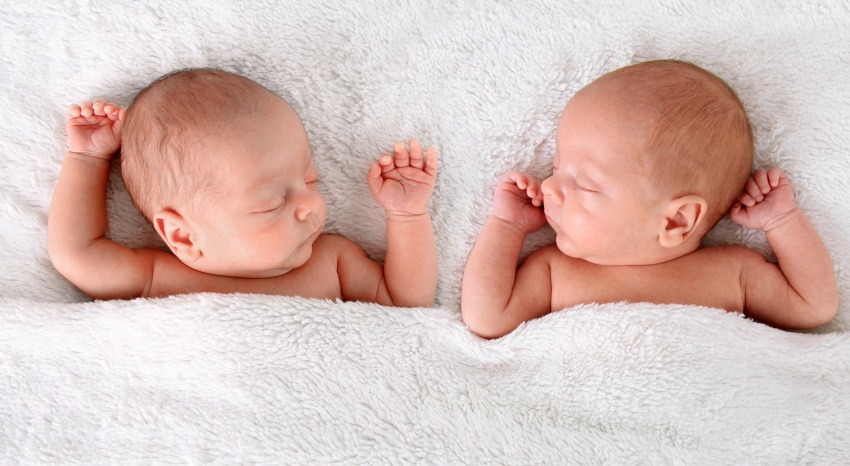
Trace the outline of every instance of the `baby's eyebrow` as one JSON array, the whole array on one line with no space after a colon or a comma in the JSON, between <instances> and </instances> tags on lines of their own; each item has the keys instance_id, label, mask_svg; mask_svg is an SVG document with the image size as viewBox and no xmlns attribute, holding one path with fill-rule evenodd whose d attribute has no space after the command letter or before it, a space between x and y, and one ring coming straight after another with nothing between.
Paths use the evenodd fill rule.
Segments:
<instances>
[{"instance_id":1,"label":"baby's eyebrow","mask_svg":"<svg viewBox=\"0 0 850 466\"><path fill-rule=\"evenodd\" d=\"M265 192L256 191L251 201L251 205L259 206L263 206L270 205L273 203L277 203L284 198L283 193L271 191L263 191Z\"/></svg>"},{"instance_id":2,"label":"baby's eyebrow","mask_svg":"<svg viewBox=\"0 0 850 466\"><path fill-rule=\"evenodd\" d=\"M583 177L599 185L599 180L606 178L602 174L601 165L596 162L592 159L584 159L582 162L582 167L575 169L574 177ZM553 165L560 165L560 157L558 153L553 160Z\"/></svg>"},{"instance_id":3,"label":"baby's eyebrow","mask_svg":"<svg viewBox=\"0 0 850 466\"><path fill-rule=\"evenodd\" d=\"M246 196L252 199L270 202L280 196L281 193L280 180L276 177L267 176L262 178L254 180L254 182L250 184L244 192Z\"/></svg>"}]
</instances>

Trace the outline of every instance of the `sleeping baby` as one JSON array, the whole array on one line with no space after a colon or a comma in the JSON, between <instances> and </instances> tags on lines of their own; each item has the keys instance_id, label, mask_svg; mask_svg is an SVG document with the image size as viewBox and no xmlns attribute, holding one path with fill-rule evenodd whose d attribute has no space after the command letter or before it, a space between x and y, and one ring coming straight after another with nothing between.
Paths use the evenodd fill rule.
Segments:
<instances>
[{"instance_id":1,"label":"sleeping baby","mask_svg":"<svg viewBox=\"0 0 850 466\"><path fill-rule=\"evenodd\" d=\"M48 252L57 270L85 293L97 299L153 297L195 292L260 293L371 302L401 306L431 306L436 292L436 253L429 207L437 171L437 154L433 148L424 149L416 139L394 145L393 155L383 153L367 172L367 185L386 214L387 253L384 265L371 261L357 244L341 236L322 234L326 219L326 204L317 187L319 179L304 126L294 109L282 98L250 79L220 70L194 68L165 75L141 91L128 109L102 100L70 107L67 122L69 152L65 156L50 210L48 225ZM121 145L121 176L134 203L159 234L171 252L154 249L130 249L106 238L106 190L110 160Z\"/></svg>"},{"instance_id":2,"label":"sleeping baby","mask_svg":"<svg viewBox=\"0 0 850 466\"><path fill-rule=\"evenodd\" d=\"M563 109L558 126L552 176L540 182L527 174L512 171L501 179L495 191L492 210L470 254L462 285L462 319L479 336L493 338L508 334L522 322L581 303L630 302L673 303L706 306L742 313L765 324L788 329L812 328L829 322L837 312L838 292L830 256L818 234L796 203L791 186L781 169L751 171L753 152L752 131L743 107L734 91L720 78L692 64L662 59L630 66L606 74L578 92ZM702 238L726 212L735 223L763 231L779 262L775 266L754 250L739 246L700 247ZM525 236L548 223L556 232L556 244L536 250L517 268L517 262Z\"/></svg>"}]
</instances>

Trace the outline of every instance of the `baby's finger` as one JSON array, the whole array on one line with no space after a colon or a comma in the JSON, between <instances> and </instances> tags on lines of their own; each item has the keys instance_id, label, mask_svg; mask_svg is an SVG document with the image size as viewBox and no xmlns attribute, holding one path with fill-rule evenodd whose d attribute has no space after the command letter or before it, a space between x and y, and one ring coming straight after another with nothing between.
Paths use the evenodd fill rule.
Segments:
<instances>
[{"instance_id":1,"label":"baby's finger","mask_svg":"<svg viewBox=\"0 0 850 466\"><path fill-rule=\"evenodd\" d=\"M104 107L106 105L106 101L104 99L98 98L92 103L92 107L94 114L94 115L101 116L105 116Z\"/></svg>"},{"instance_id":2,"label":"baby's finger","mask_svg":"<svg viewBox=\"0 0 850 466\"><path fill-rule=\"evenodd\" d=\"M761 169L757 170L753 177L761 193L764 194L768 193L770 191L770 187L768 178L766 170Z\"/></svg>"},{"instance_id":3,"label":"baby's finger","mask_svg":"<svg viewBox=\"0 0 850 466\"><path fill-rule=\"evenodd\" d=\"M118 118L121 108L119 105L111 102L107 102L103 107L103 111L107 116L114 117L113 120Z\"/></svg>"},{"instance_id":4,"label":"baby's finger","mask_svg":"<svg viewBox=\"0 0 850 466\"><path fill-rule=\"evenodd\" d=\"M410 165L410 161L409 154L405 146L402 142L398 141L394 145L394 161L396 167L406 167Z\"/></svg>"},{"instance_id":5,"label":"baby's finger","mask_svg":"<svg viewBox=\"0 0 850 466\"><path fill-rule=\"evenodd\" d=\"M412 169L408 171L405 171L403 176L406 180L421 184L430 186L434 186L435 182L434 177L430 176L426 172L421 170Z\"/></svg>"},{"instance_id":6,"label":"baby's finger","mask_svg":"<svg viewBox=\"0 0 850 466\"><path fill-rule=\"evenodd\" d=\"M541 206L543 203L543 196L542 192L538 191L538 193L534 196L530 196L531 198L532 204L537 207Z\"/></svg>"},{"instance_id":7,"label":"baby's finger","mask_svg":"<svg viewBox=\"0 0 850 466\"><path fill-rule=\"evenodd\" d=\"M532 201L533 205L537 206L541 206L543 204L544 196L542 189L542 184L537 178L531 177L531 181L533 185L533 189L530 189L528 193Z\"/></svg>"},{"instance_id":8,"label":"baby's finger","mask_svg":"<svg viewBox=\"0 0 850 466\"><path fill-rule=\"evenodd\" d=\"M81 114L81 109L80 105L76 104L71 104L68 108L68 116L74 118L79 117Z\"/></svg>"},{"instance_id":9,"label":"baby's finger","mask_svg":"<svg viewBox=\"0 0 850 466\"><path fill-rule=\"evenodd\" d=\"M739 202L735 202L730 208L727 214L731 217L735 217L741 214L744 207L744 205Z\"/></svg>"},{"instance_id":10,"label":"baby's finger","mask_svg":"<svg viewBox=\"0 0 850 466\"><path fill-rule=\"evenodd\" d=\"M395 168L394 164L394 160L389 154L385 153L381 155L378 161L379 166L380 164L381 173L385 173L391 171Z\"/></svg>"},{"instance_id":11,"label":"baby's finger","mask_svg":"<svg viewBox=\"0 0 850 466\"><path fill-rule=\"evenodd\" d=\"M367 173L367 183L371 191L374 193L378 191L382 183L382 168L377 162L373 162L370 167Z\"/></svg>"},{"instance_id":12,"label":"baby's finger","mask_svg":"<svg viewBox=\"0 0 850 466\"><path fill-rule=\"evenodd\" d=\"M756 204L756 200L749 194L743 194L739 200L739 202L743 205L747 207L751 207L755 205Z\"/></svg>"},{"instance_id":13,"label":"baby's finger","mask_svg":"<svg viewBox=\"0 0 850 466\"><path fill-rule=\"evenodd\" d=\"M529 198L533 199L537 198L540 191L539 186L536 179L529 177L527 180L528 186L526 190L526 193Z\"/></svg>"},{"instance_id":14,"label":"baby's finger","mask_svg":"<svg viewBox=\"0 0 850 466\"><path fill-rule=\"evenodd\" d=\"M511 171L502 176L500 183L508 184L510 185L517 186L517 178L521 175L520 172L515 171Z\"/></svg>"},{"instance_id":15,"label":"baby's finger","mask_svg":"<svg viewBox=\"0 0 850 466\"><path fill-rule=\"evenodd\" d=\"M422 147L418 139L414 138L409 141L410 151L410 166L421 169L424 167L424 161Z\"/></svg>"},{"instance_id":16,"label":"baby's finger","mask_svg":"<svg viewBox=\"0 0 850 466\"><path fill-rule=\"evenodd\" d=\"M528 187L528 180L526 175L522 173L517 173L517 174L514 178L515 183L517 187L525 191Z\"/></svg>"},{"instance_id":17,"label":"baby's finger","mask_svg":"<svg viewBox=\"0 0 850 466\"><path fill-rule=\"evenodd\" d=\"M745 189L745 193L752 197L753 199L758 200L762 200L763 196L759 187L754 178L750 178L747 182Z\"/></svg>"},{"instance_id":18,"label":"baby's finger","mask_svg":"<svg viewBox=\"0 0 850 466\"><path fill-rule=\"evenodd\" d=\"M426 151L425 169L424 169L427 174L435 178L437 172L438 164L438 156L436 150L433 146L429 146Z\"/></svg>"},{"instance_id":19,"label":"baby's finger","mask_svg":"<svg viewBox=\"0 0 850 466\"><path fill-rule=\"evenodd\" d=\"M769 183L772 188L775 188L779 186L783 173L782 169L778 168L779 167L774 167L769 171L767 175L768 175Z\"/></svg>"},{"instance_id":20,"label":"baby's finger","mask_svg":"<svg viewBox=\"0 0 850 466\"><path fill-rule=\"evenodd\" d=\"M120 135L123 127L123 110L109 115L109 119L113 121L113 131L115 135Z\"/></svg>"},{"instance_id":21,"label":"baby's finger","mask_svg":"<svg viewBox=\"0 0 850 466\"><path fill-rule=\"evenodd\" d=\"M93 113L92 104L91 102L84 102L84 103L80 105L81 109L80 117L81 116L86 117L90 117Z\"/></svg>"}]
</instances>

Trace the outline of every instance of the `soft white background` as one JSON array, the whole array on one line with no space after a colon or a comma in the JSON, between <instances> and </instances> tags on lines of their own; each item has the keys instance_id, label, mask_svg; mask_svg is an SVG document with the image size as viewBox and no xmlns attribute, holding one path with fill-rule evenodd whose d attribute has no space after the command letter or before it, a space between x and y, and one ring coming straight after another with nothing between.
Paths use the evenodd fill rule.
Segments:
<instances>
[{"instance_id":1,"label":"soft white background","mask_svg":"<svg viewBox=\"0 0 850 466\"><path fill-rule=\"evenodd\" d=\"M850 130L850 6L847 2L727 2L415 1L360 2L302 1L109 2L0 0L0 405L0 461L126 461L559 462L850 462L850 311L848 305ZM842 298L839 318L813 334L782 332L714 309L638 304L588 305L545 317L494 343L470 336L459 320L460 283L465 260L488 211L497 176L515 167L546 177L553 154L555 122L563 105L575 91L606 71L651 58L689 59L726 79L740 94L756 130L756 165L786 168L801 204L821 233L834 259ZM128 104L138 90L163 73L194 65L219 67L249 76L285 97L299 112L308 131L329 209L328 231L348 236L381 260L385 245L383 216L363 181L369 162L397 139L417 137L439 149L443 161L432 206L439 256L439 285L436 309L406 310L280 297L198 295L156 300L91 303L52 269L45 248L47 212L65 148L64 114L67 104L100 96ZM110 236L130 246L158 245L157 237L131 205L116 170L109 191ZM743 243L769 254L763 236L723 221L707 240L709 244ZM531 237L527 251L552 241L550 229Z\"/></svg>"}]
</instances>

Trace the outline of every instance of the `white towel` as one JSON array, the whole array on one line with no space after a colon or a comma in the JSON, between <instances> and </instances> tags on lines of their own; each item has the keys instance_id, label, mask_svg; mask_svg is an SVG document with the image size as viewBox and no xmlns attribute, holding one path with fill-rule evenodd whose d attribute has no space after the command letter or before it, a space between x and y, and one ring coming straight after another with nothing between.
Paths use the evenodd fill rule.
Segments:
<instances>
[{"instance_id":1,"label":"white towel","mask_svg":"<svg viewBox=\"0 0 850 466\"><path fill-rule=\"evenodd\" d=\"M846 2L683 2L549 1L355 2L311 1L100 2L84 0L15 2L0 0L0 365L0 462L146 463L150 462L385 463L659 463L850 463L850 336L850 313L847 300L850 217L850 10ZM502 340L485 342L468 333L459 318L460 284L465 261L491 205L492 190L500 174L517 167L543 177L550 171L557 115L574 91L611 69L653 58L687 59L719 75L738 91L756 130L756 166L780 166L788 172L799 201L833 254L842 300L835 322L810 334L779 331L720 310L675 305L619 304L579 306L530 322ZM363 181L369 163L395 140L416 137L439 148L442 165L431 207L439 253L439 289L435 309L394 309L372 305L256 295L190 295L154 300L91 302L53 270L46 253L46 215L65 149L64 116L67 104L100 96L128 104L140 88L166 71L209 65L244 74L284 96L298 110L308 131L329 210L328 230L356 241L379 261L385 252L384 217ZM128 246L158 245L157 236L134 209L115 170L109 189L109 235ZM707 239L707 244L744 244L768 253L764 236L723 221ZM553 241L550 229L531 236L526 252Z\"/></svg>"}]
</instances>

